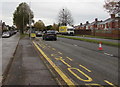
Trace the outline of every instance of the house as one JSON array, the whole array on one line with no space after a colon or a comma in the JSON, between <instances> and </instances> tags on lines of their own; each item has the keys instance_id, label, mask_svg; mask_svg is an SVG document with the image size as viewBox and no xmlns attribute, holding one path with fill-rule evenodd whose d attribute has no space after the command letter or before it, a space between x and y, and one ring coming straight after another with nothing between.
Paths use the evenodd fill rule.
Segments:
<instances>
[{"instance_id":1,"label":"house","mask_svg":"<svg viewBox=\"0 0 120 87\"><path fill-rule=\"evenodd\" d=\"M79 29L86 30L90 30L97 29L97 24L101 22L100 20L99 22L97 18L94 19L96 20L91 23L88 22L90 21L86 21L86 23L84 24L80 23Z\"/></svg>"},{"instance_id":2,"label":"house","mask_svg":"<svg viewBox=\"0 0 120 87\"><path fill-rule=\"evenodd\" d=\"M2 30L2 20L0 20L0 30Z\"/></svg>"},{"instance_id":3,"label":"house","mask_svg":"<svg viewBox=\"0 0 120 87\"><path fill-rule=\"evenodd\" d=\"M0 20L0 37L2 33L2 20Z\"/></svg>"},{"instance_id":4,"label":"house","mask_svg":"<svg viewBox=\"0 0 120 87\"><path fill-rule=\"evenodd\" d=\"M88 29L89 21L85 21L87 22L84 24L80 23L79 29L86 30L87 29L88 31L89 27Z\"/></svg>"},{"instance_id":5,"label":"house","mask_svg":"<svg viewBox=\"0 0 120 87\"><path fill-rule=\"evenodd\" d=\"M102 20L100 21L99 22L97 18L95 18L95 20L91 23L90 24L87 20L85 24L80 23L79 28L77 29L87 30L91 29L89 30L95 30L93 29L98 30L113 30L120 29L120 17L118 16L119 17L115 17L115 14L111 14L111 17L103 21Z\"/></svg>"},{"instance_id":6,"label":"house","mask_svg":"<svg viewBox=\"0 0 120 87\"><path fill-rule=\"evenodd\" d=\"M113 30L120 29L120 17L115 17L115 15L113 14L111 14L111 18L109 18L103 21L97 25L98 29L103 30Z\"/></svg>"}]
</instances>

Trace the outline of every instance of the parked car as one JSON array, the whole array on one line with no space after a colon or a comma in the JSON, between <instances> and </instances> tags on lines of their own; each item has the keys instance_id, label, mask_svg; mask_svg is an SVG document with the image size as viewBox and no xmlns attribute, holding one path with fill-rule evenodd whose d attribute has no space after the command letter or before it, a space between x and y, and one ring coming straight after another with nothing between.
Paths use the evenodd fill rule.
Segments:
<instances>
[{"instance_id":1,"label":"parked car","mask_svg":"<svg viewBox=\"0 0 120 87\"><path fill-rule=\"evenodd\" d=\"M2 37L3 38L7 38L11 36L9 32L3 32Z\"/></svg>"},{"instance_id":2,"label":"parked car","mask_svg":"<svg viewBox=\"0 0 120 87\"><path fill-rule=\"evenodd\" d=\"M42 35L43 39L44 40L55 40L56 42L57 38L57 35L55 31L53 30L47 30L49 31L44 31L43 33L43 37Z\"/></svg>"},{"instance_id":3,"label":"parked car","mask_svg":"<svg viewBox=\"0 0 120 87\"><path fill-rule=\"evenodd\" d=\"M41 37L42 36L42 32L41 31L37 31L36 33L36 37Z\"/></svg>"}]
</instances>

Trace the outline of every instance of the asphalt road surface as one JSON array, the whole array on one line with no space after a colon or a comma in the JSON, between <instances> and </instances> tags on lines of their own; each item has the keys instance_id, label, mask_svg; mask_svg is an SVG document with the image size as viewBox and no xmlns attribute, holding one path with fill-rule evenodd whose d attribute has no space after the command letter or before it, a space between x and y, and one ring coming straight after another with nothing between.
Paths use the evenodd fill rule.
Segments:
<instances>
[{"instance_id":1,"label":"asphalt road surface","mask_svg":"<svg viewBox=\"0 0 120 87\"><path fill-rule=\"evenodd\" d=\"M82 85L96 85L100 86L103 85L103 87L107 85L112 85L110 86L115 87L117 84L118 86L118 48L116 47L112 47L104 45L102 45L103 49L103 51L98 50L98 44L85 42L81 41L68 39L64 38L58 38L58 40L56 41L44 41L40 38L36 38L39 40L36 40L33 42L38 49L44 56L46 59L53 67L65 81L67 84Z\"/></svg>"},{"instance_id":2,"label":"asphalt road surface","mask_svg":"<svg viewBox=\"0 0 120 87\"><path fill-rule=\"evenodd\" d=\"M5 72L6 68L9 63L10 59L12 58L15 51L17 45L20 37L19 38L19 33L16 34L8 38L2 38L2 74Z\"/></svg>"}]
</instances>

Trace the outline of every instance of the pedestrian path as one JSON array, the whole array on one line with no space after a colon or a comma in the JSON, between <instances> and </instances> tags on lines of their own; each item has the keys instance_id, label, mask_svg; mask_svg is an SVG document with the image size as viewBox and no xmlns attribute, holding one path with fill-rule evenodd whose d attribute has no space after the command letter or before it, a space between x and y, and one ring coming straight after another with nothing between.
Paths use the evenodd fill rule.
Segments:
<instances>
[{"instance_id":1,"label":"pedestrian path","mask_svg":"<svg viewBox=\"0 0 120 87\"><path fill-rule=\"evenodd\" d=\"M9 72L9 75L6 80L4 84L7 85L52 85L50 86L54 85L58 85L57 84L54 78L51 74L47 67L45 65L40 57L37 53L32 44L31 39L30 41L29 37L26 37L22 39L19 42L18 47L15 54L14 60L12 64L11 68Z\"/></svg>"}]
</instances>

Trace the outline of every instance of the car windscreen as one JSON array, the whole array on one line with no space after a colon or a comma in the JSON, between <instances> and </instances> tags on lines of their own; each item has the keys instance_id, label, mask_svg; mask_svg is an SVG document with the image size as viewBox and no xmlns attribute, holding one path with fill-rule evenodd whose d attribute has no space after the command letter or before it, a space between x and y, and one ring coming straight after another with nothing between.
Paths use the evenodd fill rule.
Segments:
<instances>
[{"instance_id":1,"label":"car windscreen","mask_svg":"<svg viewBox=\"0 0 120 87\"><path fill-rule=\"evenodd\" d=\"M66 29L69 31L74 31L74 29Z\"/></svg>"},{"instance_id":2,"label":"car windscreen","mask_svg":"<svg viewBox=\"0 0 120 87\"><path fill-rule=\"evenodd\" d=\"M47 31L47 34L56 34L55 31Z\"/></svg>"},{"instance_id":3,"label":"car windscreen","mask_svg":"<svg viewBox=\"0 0 120 87\"><path fill-rule=\"evenodd\" d=\"M3 34L9 34L9 32L3 32Z\"/></svg>"}]
</instances>

